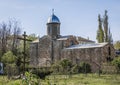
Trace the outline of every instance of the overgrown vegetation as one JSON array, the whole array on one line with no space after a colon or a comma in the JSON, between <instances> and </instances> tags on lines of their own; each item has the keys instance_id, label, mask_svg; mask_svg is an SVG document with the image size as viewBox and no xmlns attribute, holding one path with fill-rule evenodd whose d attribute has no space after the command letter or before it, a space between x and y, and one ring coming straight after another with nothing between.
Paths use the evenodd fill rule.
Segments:
<instances>
[{"instance_id":1,"label":"overgrown vegetation","mask_svg":"<svg viewBox=\"0 0 120 85\"><path fill-rule=\"evenodd\" d=\"M27 78L30 80L17 79L19 80L8 80L6 76L0 76L0 85L30 85L30 84L27 83L29 80L31 83L31 85L34 85L119 85L120 83L120 75L116 74L118 75L112 74L113 75L107 74L101 75L99 78L98 75L94 74L89 74L86 76L83 74L75 74L71 76L73 77L71 77L64 75L53 75L47 76L45 80L42 80L35 77L37 76L32 77L34 76L30 76L32 75L28 73L27 76L28 74ZM35 83L36 82L38 83Z\"/></svg>"},{"instance_id":2,"label":"overgrown vegetation","mask_svg":"<svg viewBox=\"0 0 120 85\"><path fill-rule=\"evenodd\" d=\"M18 40L17 37L22 37L18 34L20 34L21 29L17 23L16 21L11 21L7 24L8 23L4 23L0 24L0 62L4 63L4 74L8 76L0 76L0 84L11 85L42 85L52 85L50 84L57 85L79 85L79 84L86 85L108 85L112 84L117 85L119 84L120 76L118 75L102 75L99 77L94 74L91 75L91 68L90 64L86 62L82 62L75 64L71 61L67 59L64 59L56 63L55 63L50 67L34 68L30 69L28 65L29 65L29 42L26 42L26 53L23 52L23 41ZM106 28L108 25L107 18L106 20L104 23L104 32L102 29L102 24L100 18L101 20L100 14L99 16L99 25L98 36L99 42L104 42L104 40L108 42L111 39L108 39L108 34L108 28ZM19 75L22 73L23 69L23 54L25 54L26 58L25 62L27 71L24 76L18 78L14 78L18 80L15 80L11 77L13 76ZM116 57L112 62L113 65L115 65L118 71L119 74L120 70L120 57ZM37 38L34 33L30 35L28 35L27 39L33 40L37 39ZM114 46L119 47L119 42ZM113 37L111 36L109 35L109 38ZM86 74L88 75L83 75L83 73ZM10 30L13 30L13 33L11 33L12 31ZM107 17L107 15L106 14L106 19ZM107 32L106 30L105 29L107 29Z\"/></svg>"},{"instance_id":3,"label":"overgrown vegetation","mask_svg":"<svg viewBox=\"0 0 120 85\"><path fill-rule=\"evenodd\" d=\"M25 43L17 38L22 38L23 36L21 34L22 27L21 26L19 22L20 21L18 21L14 19L10 19L8 22L4 22L0 23L0 64L2 61L4 68L4 74L8 76L8 77L10 80L12 76L19 75L23 72L23 63L24 59L23 58L23 53L26 57L25 64L27 69L29 65L29 58L30 60L29 53L29 46L30 48L29 44L30 45L29 41L26 41L26 52L24 53L24 52L23 47L24 49L23 44L23 43ZM26 38L30 40L33 40L37 39L37 38L35 34L31 34L26 37Z\"/></svg>"},{"instance_id":4,"label":"overgrown vegetation","mask_svg":"<svg viewBox=\"0 0 120 85\"><path fill-rule=\"evenodd\" d=\"M49 69L45 68L34 68L30 70L30 73L37 75L39 78L44 79L46 79L44 78L52 73L53 72Z\"/></svg>"},{"instance_id":5,"label":"overgrown vegetation","mask_svg":"<svg viewBox=\"0 0 120 85\"><path fill-rule=\"evenodd\" d=\"M112 62L112 64L116 66L118 74L120 71L120 57L116 57Z\"/></svg>"},{"instance_id":6,"label":"overgrown vegetation","mask_svg":"<svg viewBox=\"0 0 120 85\"><path fill-rule=\"evenodd\" d=\"M114 47L116 50L120 50L120 41L116 41L114 45Z\"/></svg>"},{"instance_id":7,"label":"overgrown vegetation","mask_svg":"<svg viewBox=\"0 0 120 85\"><path fill-rule=\"evenodd\" d=\"M66 59L64 59L59 62L54 64L52 67L53 72L59 74L71 74L84 73L90 73L91 72L91 68L90 64L85 62L81 62L78 64L73 64L70 60Z\"/></svg>"}]
</instances>

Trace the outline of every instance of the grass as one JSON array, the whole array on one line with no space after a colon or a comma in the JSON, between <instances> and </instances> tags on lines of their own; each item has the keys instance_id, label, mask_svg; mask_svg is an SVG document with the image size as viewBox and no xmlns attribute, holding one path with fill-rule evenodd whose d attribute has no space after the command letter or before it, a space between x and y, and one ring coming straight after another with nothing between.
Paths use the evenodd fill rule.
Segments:
<instances>
[{"instance_id":1,"label":"grass","mask_svg":"<svg viewBox=\"0 0 120 85\"><path fill-rule=\"evenodd\" d=\"M10 80L6 77L8 76L0 76L0 85L22 85L21 82L20 78L19 80Z\"/></svg>"},{"instance_id":2,"label":"grass","mask_svg":"<svg viewBox=\"0 0 120 85\"><path fill-rule=\"evenodd\" d=\"M86 76L83 74L79 74L75 75L72 75L72 77L67 76L66 78L64 74L64 78L63 75L56 75L54 79L53 76L49 76L50 81L51 81L53 84L55 80L57 84L58 85L120 85L120 75L102 75L99 77L100 76L93 74L95 75L89 74Z\"/></svg>"},{"instance_id":3,"label":"grass","mask_svg":"<svg viewBox=\"0 0 120 85\"><path fill-rule=\"evenodd\" d=\"M120 73L119 75L113 74L114 75L109 74L101 75L100 77L96 74L87 74L87 76L83 74L77 74L73 75L69 75L71 76L67 75L55 75L47 76L45 80L40 80L40 82L41 84L39 85L120 85ZM0 76L0 85L23 85L22 82L21 78L20 80L8 80L6 76Z\"/></svg>"}]
</instances>

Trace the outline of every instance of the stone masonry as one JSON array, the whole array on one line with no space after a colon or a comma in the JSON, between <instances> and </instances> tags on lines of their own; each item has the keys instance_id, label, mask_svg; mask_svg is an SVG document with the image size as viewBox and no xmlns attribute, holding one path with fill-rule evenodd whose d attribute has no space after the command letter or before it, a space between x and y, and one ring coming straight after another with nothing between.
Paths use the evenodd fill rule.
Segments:
<instances>
[{"instance_id":1,"label":"stone masonry","mask_svg":"<svg viewBox=\"0 0 120 85\"><path fill-rule=\"evenodd\" d=\"M102 65L102 63L103 63L107 62L108 58L112 59L116 56L115 55L114 49L112 44L106 43L95 43L95 42L84 38L71 35L64 36L60 35L60 21L53 13L49 18L47 24L47 34L40 38L35 41L33 41L30 45L30 66L35 68L50 66L54 63L59 61L63 59L67 59L71 60L74 64L80 64L78 63L85 61L83 62L88 62L91 66L93 72L98 70Z\"/></svg>"}]
</instances>

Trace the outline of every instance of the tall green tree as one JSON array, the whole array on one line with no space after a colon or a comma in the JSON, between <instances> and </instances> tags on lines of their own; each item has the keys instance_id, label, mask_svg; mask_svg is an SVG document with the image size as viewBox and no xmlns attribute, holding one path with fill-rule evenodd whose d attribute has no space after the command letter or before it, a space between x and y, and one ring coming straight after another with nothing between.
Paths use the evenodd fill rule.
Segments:
<instances>
[{"instance_id":1,"label":"tall green tree","mask_svg":"<svg viewBox=\"0 0 120 85\"><path fill-rule=\"evenodd\" d=\"M117 41L114 45L114 47L115 49L120 50L120 41Z\"/></svg>"},{"instance_id":2,"label":"tall green tree","mask_svg":"<svg viewBox=\"0 0 120 85\"><path fill-rule=\"evenodd\" d=\"M109 27L108 38L108 42L112 44L113 42L112 34L110 30L110 29Z\"/></svg>"},{"instance_id":3,"label":"tall green tree","mask_svg":"<svg viewBox=\"0 0 120 85\"><path fill-rule=\"evenodd\" d=\"M110 29L108 25L108 19L107 10L105 10L105 15L104 13L103 21L104 33L104 42L107 42L112 43L113 41L112 36L112 32L111 34Z\"/></svg>"},{"instance_id":4,"label":"tall green tree","mask_svg":"<svg viewBox=\"0 0 120 85\"><path fill-rule=\"evenodd\" d=\"M100 16L100 13L98 16L98 26L97 35L96 40L97 38L98 43L107 42L112 43L113 41L112 37L112 33L110 32L110 28L108 28L108 19L107 10L105 10L105 13L102 19Z\"/></svg>"},{"instance_id":5,"label":"tall green tree","mask_svg":"<svg viewBox=\"0 0 120 85\"><path fill-rule=\"evenodd\" d=\"M103 41L108 42L109 41L108 34L108 19L107 10L105 10L105 13L103 19L103 24L104 30L105 40Z\"/></svg>"},{"instance_id":6,"label":"tall green tree","mask_svg":"<svg viewBox=\"0 0 120 85\"><path fill-rule=\"evenodd\" d=\"M97 35L96 40L97 38L98 43L100 43L104 42L104 32L102 28L102 21L99 13L98 18L98 25L99 23L98 28Z\"/></svg>"}]
</instances>

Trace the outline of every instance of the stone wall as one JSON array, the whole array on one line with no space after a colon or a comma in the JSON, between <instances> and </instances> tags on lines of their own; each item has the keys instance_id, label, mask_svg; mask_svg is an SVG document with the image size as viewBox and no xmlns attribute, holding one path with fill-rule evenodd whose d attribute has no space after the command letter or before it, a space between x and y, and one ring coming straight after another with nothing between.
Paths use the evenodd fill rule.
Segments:
<instances>
[{"instance_id":1,"label":"stone wall","mask_svg":"<svg viewBox=\"0 0 120 85\"><path fill-rule=\"evenodd\" d=\"M102 63L106 62L107 61L106 58L107 57L109 56L108 49L109 45L107 45L103 47L90 48L78 49L63 49L61 55L61 59L69 59L75 64L80 64L78 63L85 61L83 62L88 62L91 66L93 72L97 71L100 65L101 67ZM112 58L115 57L115 54L113 46L110 46L111 50L111 56Z\"/></svg>"},{"instance_id":2,"label":"stone wall","mask_svg":"<svg viewBox=\"0 0 120 85\"><path fill-rule=\"evenodd\" d=\"M51 37L47 36L42 36L44 37L40 38L39 43L39 51L38 49L39 55L38 60L39 64L37 65L38 67L50 65L51 61L51 49L52 51L51 47L52 49L51 45L52 45Z\"/></svg>"},{"instance_id":3,"label":"stone wall","mask_svg":"<svg viewBox=\"0 0 120 85\"><path fill-rule=\"evenodd\" d=\"M61 52L63 48L63 42L61 41L54 40L53 43L53 55L54 59L53 62L56 62L61 59L60 56L61 56Z\"/></svg>"},{"instance_id":4,"label":"stone wall","mask_svg":"<svg viewBox=\"0 0 120 85\"><path fill-rule=\"evenodd\" d=\"M33 66L31 67L38 65L39 61L38 63L38 44L40 43L37 42L35 43L31 43L30 46L30 66Z\"/></svg>"},{"instance_id":5,"label":"stone wall","mask_svg":"<svg viewBox=\"0 0 120 85\"><path fill-rule=\"evenodd\" d=\"M31 61L30 62L31 66L40 67L46 67L51 66L52 63L57 62L61 60L66 58L67 59L71 60L73 63L74 64L80 64L78 63L85 61L83 62L88 62L91 66L93 72L97 71L99 68L100 66L101 68L102 63L107 62L107 57L115 58L113 57L115 57L115 53L113 45L107 44L106 45L101 47L85 48L81 48L67 49L68 46L69 48L69 46L78 44L78 42L77 42L75 37L72 36L65 40L61 40L53 39L49 36L42 36L44 37L40 38L38 43L31 43L30 58L32 59L30 59ZM110 53L109 50L109 46L110 48Z\"/></svg>"}]
</instances>

